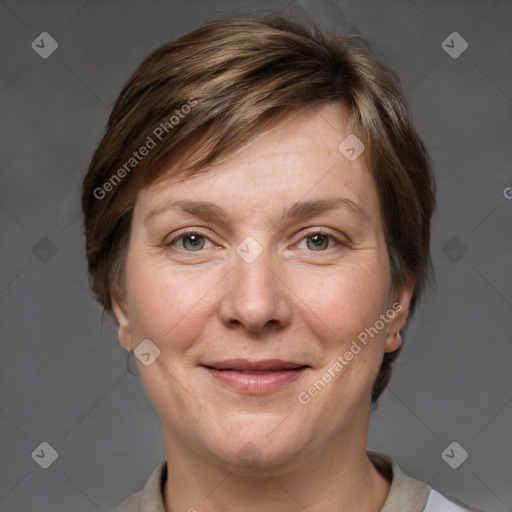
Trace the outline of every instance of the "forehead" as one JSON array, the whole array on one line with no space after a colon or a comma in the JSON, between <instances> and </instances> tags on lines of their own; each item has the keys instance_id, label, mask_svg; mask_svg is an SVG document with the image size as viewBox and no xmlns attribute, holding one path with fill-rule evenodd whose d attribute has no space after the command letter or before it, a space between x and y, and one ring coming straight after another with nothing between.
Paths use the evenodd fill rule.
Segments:
<instances>
[{"instance_id":1,"label":"forehead","mask_svg":"<svg viewBox=\"0 0 512 512\"><path fill-rule=\"evenodd\" d=\"M350 134L347 130L348 113L341 104L323 106L294 113L284 121L259 137L225 161L191 177L182 178L179 173L166 173L156 182L143 189L139 194L136 205L136 214L146 215L164 202L180 199L210 202L216 202L224 208L238 209L239 216L251 216L265 208L265 212L281 210L284 205L308 200L344 198L358 205L375 220L379 220L378 195L372 178L365 165L363 155L353 160L347 159L344 142Z\"/></svg>"}]
</instances>

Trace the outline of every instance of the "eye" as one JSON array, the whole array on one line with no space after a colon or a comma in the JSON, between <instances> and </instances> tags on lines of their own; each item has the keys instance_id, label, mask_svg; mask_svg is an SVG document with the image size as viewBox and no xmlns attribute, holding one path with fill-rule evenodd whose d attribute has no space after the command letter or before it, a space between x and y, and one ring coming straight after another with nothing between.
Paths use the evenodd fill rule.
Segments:
<instances>
[{"instance_id":1,"label":"eye","mask_svg":"<svg viewBox=\"0 0 512 512\"><path fill-rule=\"evenodd\" d=\"M189 252L199 251L205 247L206 241L211 242L208 238L200 233L194 232L189 232L187 233L183 233L173 238L170 242L166 243L166 247L178 245L178 248L182 249ZM181 247L177 244L182 243Z\"/></svg>"},{"instance_id":2,"label":"eye","mask_svg":"<svg viewBox=\"0 0 512 512\"><path fill-rule=\"evenodd\" d=\"M312 251L318 252L322 252L332 247L329 242L333 241L335 245L342 245L341 241L335 237L331 235L318 231L316 232L308 233L301 241L306 240L306 247ZM298 247L300 248L300 243Z\"/></svg>"}]
</instances>

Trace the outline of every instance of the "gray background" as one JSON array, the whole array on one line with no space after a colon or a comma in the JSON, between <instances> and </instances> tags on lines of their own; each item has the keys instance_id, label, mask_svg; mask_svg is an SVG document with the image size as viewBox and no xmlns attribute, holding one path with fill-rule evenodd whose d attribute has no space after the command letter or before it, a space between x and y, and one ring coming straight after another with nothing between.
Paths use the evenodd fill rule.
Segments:
<instances>
[{"instance_id":1,"label":"gray background","mask_svg":"<svg viewBox=\"0 0 512 512\"><path fill-rule=\"evenodd\" d=\"M209 20L236 13L281 10L312 19L324 27L362 33L374 43L379 57L398 70L414 113L414 119L435 162L439 205L431 245L438 281L414 318L390 389L383 396L371 422L369 447L392 454L406 472L449 494L488 511L512 511L512 272L512 201L504 197L512 184L512 1L363 1L239 2L212 0L180 2L136 1L7 1L0 2L1 221L0 306L2 341L0 359L0 510L22 512L106 510L140 488L164 455L159 418L134 375L128 373L112 320L103 316L88 287L79 201L80 183L117 93L144 56L161 44ZM50 33L60 46L48 59L42 59L30 46L43 30ZM458 470L449 467L440 454L454 440L470 454ZM45 440L58 452L58 459L47 469L42 469L30 455ZM455 60L440 45L455 30L467 41L469 48Z\"/></svg>"}]
</instances>

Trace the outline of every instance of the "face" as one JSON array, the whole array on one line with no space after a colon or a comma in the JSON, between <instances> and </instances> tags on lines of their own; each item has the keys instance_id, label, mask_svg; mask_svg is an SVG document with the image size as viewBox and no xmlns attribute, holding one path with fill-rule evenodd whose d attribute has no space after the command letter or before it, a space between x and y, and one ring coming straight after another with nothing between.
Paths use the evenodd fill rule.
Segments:
<instances>
[{"instance_id":1,"label":"face","mask_svg":"<svg viewBox=\"0 0 512 512\"><path fill-rule=\"evenodd\" d=\"M170 176L141 190L135 205L126 264L126 293L124 302L115 301L121 344L134 349L141 344L142 360L137 362L144 387L162 419L166 446L184 446L196 455L233 467L249 456L255 464L270 465L288 464L347 440L365 444L371 391L385 351L397 350L400 342L396 334L405 324L412 288L393 291L377 191L361 156L351 162L337 147L346 137L346 114L341 106L330 105L299 113L260 137L230 159L208 171L183 180Z\"/></svg>"}]
</instances>

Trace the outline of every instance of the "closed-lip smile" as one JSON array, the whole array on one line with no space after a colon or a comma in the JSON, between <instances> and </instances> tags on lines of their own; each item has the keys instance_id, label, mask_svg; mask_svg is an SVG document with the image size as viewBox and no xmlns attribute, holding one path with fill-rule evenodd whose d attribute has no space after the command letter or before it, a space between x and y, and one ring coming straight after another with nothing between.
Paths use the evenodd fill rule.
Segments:
<instances>
[{"instance_id":1,"label":"closed-lip smile","mask_svg":"<svg viewBox=\"0 0 512 512\"><path fill-rule=\"evenodd\" d=\"M275 390L298 379L310 365L276 359L270 359L254 361L239 358L220 361L202 363L201 366L205 367L216 380L238 391L251 394L256 394L267 393Z\"/></svg>"}]
</instances>

